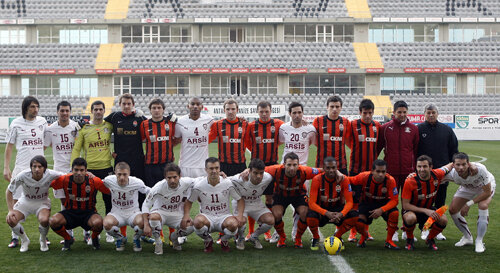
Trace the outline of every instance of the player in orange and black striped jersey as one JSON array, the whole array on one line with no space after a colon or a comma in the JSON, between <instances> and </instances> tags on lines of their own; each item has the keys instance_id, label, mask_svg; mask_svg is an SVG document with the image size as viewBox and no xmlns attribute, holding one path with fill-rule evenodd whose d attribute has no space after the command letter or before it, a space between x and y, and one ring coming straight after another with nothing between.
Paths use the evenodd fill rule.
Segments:
<instances>
[{"instance_id":1,"label":"player in orange and black striped jersey","mask_svg":"<svg viewBox=\"0 0 500 273\"><path fill-rule=\"evenodd\" d=\"M295 248L302 248L302 235L307 228L306 218L308 209L307 202L306 190L304 186L305 181L311 179L315 176L320 173L320 169L299 165L299 158L296 153L291 152L285 155L283 164L265 167L265 171L273 176L274 191L272 211L275 218L275 228L280 237L277 247L286 247L286 235L284 231L284 223L282 219L286 209L289 205L293 206L300 217L297 233L295 239Z\"/></svg>"},{"instance_id":2,"label":"player in orange and black striped jersey","mask_svg":"<svg viewBox=\"0 0 500 273\"><path fill-rule=\"evenodd\" d=\"M355 176L349 178L351 184L361 186L361 192L359 208L358 210L359 214L357 229L362 235L358 243L358 247L366 247L365 241L368 235L366 226L371 224L373 220L381 216L387 223L387 235L384 247L398 251L399 247L392 241L392 237L398 228L398 222L399 212L397 208L398 202L398 191L395 179L386 172L387 168L387 163L383 160L378 159L373 162L371 172L363 172Z\"/></svg>"},{"instance_id":3,"label":"player in orange and black striped jersey","mask_svg":"<svg viewBox=\"0 0 500 273\"><path fill-rule=\"evenodd\" d=\"M174 161L174 153L173 153L175 130L175 123L168 117L164 117L165 103L160 99L157 98L150 101L149 108L152 115L152 118L142 122L140 126L141 137L146 143L145 166L145 184L149 187L153 187L156 183L164 178L164 169L166 165Z\"/></svg>"},{"instance_id":4,"label":"player in orange and black striped jersey","mask_svg":"<svg viewBox=\"0 0 500 273\"><path fill-rule=\"evenodd\" d=\"M247 131L248 123L247 121L237 117L238 109L238 104L234 99L225 100L223 107L226 115L226 119L219 120L212 124L209 134L209 143L210 143L217 138L220 164L220 170L229 176L232 176L242 172L246 169L246 160L245 156L246 146L245 142Z\"/></svg>"},{"instance_id":5,"label":"player in orange and black striped jersey","mask_svg":"<svg viewBox=\"0 0 500 273\"><path fill-rule=\"evenodd\" d=\"M407 236L407 242L405 248L408 250L414 250L414 236L413 232L418 222L421 230L429 217L435 220L427 237L426 243L431 250L438 250L434 238L443 231L447 224L447 220L446 215L439 215L433 205L439 187L445 176L452 169L452 162L438 169L432 169L432 159L426 155L418 156L416 165L417 173L412 175L404 181L402 196L402 213L403 223Z\"/></svg>"},{"instance_id":6,"label":"player in orange and black striped jersey","mask_svg":"<svg viewBox=\"0 0 500 273\"><path fill-rule=\"evenodd\" d=\"M106 194L110 194L110 190L104 186L103 181L97 177L90 178L87 174L87 162L82 158L76 158L72 164L72 173L58 178L51 183L51 187L55 190L64 189L65 197L65 201L64 205L65 209L52 216L49 221L52 230L64 238L64 244L62 251L69 250L75 239L67 233L66 229L72 229L79 226L86 230L92 230L92 244L95 249L99 249L100 245L98 236L101 232L103 228L103 219L97 212L95 207L97 190Z\"/></svg>"},{"instance_id":7,"label":"player in orange and black striped jersey","mask_svg":"<svg viewBox=\"0 0 500 273\"><path fill-rule=\"evenodd\" d=\"M335 237L341 238L342 235L356 225L358 218L358 211L352 210L353 204L351 186L348 178L338 171L336 160L332 157L326 157L323 161L323 168L325 173L314 177L311 184L308 204L309 208L307 216L307 223L312 234L313 238L311 245L311 250L318 250L319 240L319 235L318 228L324 226L329 223L335 224L338 228Z\"/></svg>"},{"instance_id":8,"label":"player in orange and black striped jersey","mask_svg":"<svg viewBox=\"0 0 500 273\"><path fill-rule=\"evenodd\" d=\"M348 174L347 168L347 164L345 147L351 135L351 127L348 119L340 116L340 111L341 113L343 103L341 98L337 96L328 97L327 104L327 115L321 116L314 119L313 124L317 132L317 147L316 167L323 167L323 159L330 156L335 158L340 172L346 175Z\"/></svg>"}]
</instances>

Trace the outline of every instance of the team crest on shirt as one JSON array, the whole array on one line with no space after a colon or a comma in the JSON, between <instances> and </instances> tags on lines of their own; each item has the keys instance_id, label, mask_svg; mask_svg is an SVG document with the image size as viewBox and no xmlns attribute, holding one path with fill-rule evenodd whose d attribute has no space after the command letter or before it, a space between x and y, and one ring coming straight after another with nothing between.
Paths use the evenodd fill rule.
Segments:
<instances>
[{"instance_id":1,"label":"team crest on shirt","mask_svg":"<svg viewBox=\"0 0 500 273\"><path fill-rule=\"evenodd\" d=\"M275 133L275 126L272 126L270 127L271 133Z\"/></svg>"},{"instance_id":2,"label":"team crest on shirt","mask_svg":"<svg viewBox=\"0 0 500 273\"><path fill-rule=\"evenodd\" d=\"M205 130L207 130L208 126L207 124L203 124L204 131Z\"/></svg>"},{"instance_id":3,"label":"team crest on shirt","mask_svg":"<svg viewBox=\"0 0 500 273\"><path fill-rule=\"evenodd\" d=\"M238 133L242 133L243 129L242 127L238 127Z\"/></svg>"},{"instance_id":4,"label":"team crest on shirt","mask_svg":"<svg viewBox=\"0 0 500 273\"><path fill-rule=\"evenodd\" d=\"M133 124L134 127L137 127L138 123L135 119L132 124Z\"/></svg>"},{"instance_id":5,"label":"team crest on shirt","mask_svg":"<svg viewBox=\"0 0 500 273\"><path fill-rule=\"evenodd\" d=\"M383 194L387 193L387 188L386 187L382 187L381 189L381 193Z\"/></svg>"},{"instance_id":6,"label":"team crest on shirt","mask_svg":"<svg viewBox=\"0 0 500 273\"><path fill-rule=\"evenodd\" d=\"M69 194L69 199L74 200L75 199L75 195L73 194Z\"/></svg>"},{"instance_id":7,"label":"team crest on shirt","mask_svg":"<svg viewBox=\"0 0 500 273\"><path fill-rule=\"evenodd\" d=\"M412 130L408 127L406 127L405 130L406 133L410 133L411 131Z\"/></svg>"},{"instance_id":8,"label":"team crest on shirt","mask_svg":"<svg viewBox=\"0 0 500 273\"><path fill-rule=\"evenodd\" d=\"M224 196L228 195L228 190L223 190L222 193L223 197Z\"/></svg>"},{"instance_id":9,"label":"team crest on shirt","mask_svg":"<svg viewBox=\"0 0 500 273\"><path fill-rule=\"evenodd\" d=\"M398 195L398 191L397 187L394 187L393 190L393 195Z\"/></svg>"},{"instance_id":10,"label":"team crest on shirt","mask_svg":"<svg viewBox=\"0 0 500 273\"><path fill-rule=\"evenodd\" d=\"M336 190L339 194L341 191L341 186L339 185L336 186Z\"/></svg>"},{"instance_id":11,"label":"team crest on shirt","mask_svg":"<svg viewBox=\"0 0 500 273\"><path fill-rule=\"evenodd\" d=\"M109 129L108 128L104 128L104 132L107 133L109 132Z\"/></svg>"},{"instance_id":12,"label":"team crest on shirt","mask_svg":"<svg viewBox=\"0 0 500 273\"><path fill-rule=\"evenodd\" d=\"M436 187L438 185L438 181L434 181L434 186Z\"/></svg>"},{"instance_id":13,"label":"team crest on shirt","mask_svg":"<svg viewBox=\"0 0 500 273\"><path fill-rule=\"evenodd\" d=\"M262 140L261 141L261 137L256 137L255 140L257 144L261 144Z\"/></svg>"},{"instance_id":14,"label":"team crest on shirt","mask_svg":"<svg viewBox=\"0 0 500 273\"><path fill-rule=\"evenodd\" d=\"M90 193L91 188L90 187L88 184L85 188L86 193Z\"/></svg>"},{"instance_id":15,"label":"team crest on shirt","mask_svg":"<svg viewBox=\"0 0 500 273\"><path fill-rule=\"evenodd\" d=\"M306 132L302 132L302 138L306 138L307 137L307 133Z\"/></svg>"},{"instance_id":16,"label":"team crest on shirt","mask_svg":"<svg viewBox=\"0 0 500 273\"><path fill-rule=\"evenodd\" d=\"M428 135L425 133L423 133L422 136L424 138Z\"/></svg>"},{"instance_id":17,"label":"team crest on shirt","mask_svg":"<svg viewBox=\"0 0 500 273\"><path fill-rule=\"evenodd\" d=\"M373 130L375 134L377 131L377 130L376 126L373 126Z\"/></svg>"},{"instance_id":18,"label":"team crest on shirt","mask_svg":"<svg viewBox=\"0 0 500 273\"><path fill-rule=\"evenodd\" d=\"M76 129L75 131L74 129L72 132L71 130L71 135L74 137L76 137L77 133Z\"/></svg>"},{"instance_id":19,"label":"team crest on shirt","mask_svg":"<svg viewBox=\"0 0 500 273\"><path fill-rule=\"evenodd\" d=\"M166 122L165 126L164 126L166 131L169 131L169 126Z\"/></svg>"},{"instance_id":20,"label":"team crest on shirt","mask_svg":"<svg viewBox=\"0 0 500 273\"><path fill-rule=\"evenodd\" d=\"M339 125L339 130L342 131L344 130L344 125L342 124Z\"/></svg>"}]
</instances>

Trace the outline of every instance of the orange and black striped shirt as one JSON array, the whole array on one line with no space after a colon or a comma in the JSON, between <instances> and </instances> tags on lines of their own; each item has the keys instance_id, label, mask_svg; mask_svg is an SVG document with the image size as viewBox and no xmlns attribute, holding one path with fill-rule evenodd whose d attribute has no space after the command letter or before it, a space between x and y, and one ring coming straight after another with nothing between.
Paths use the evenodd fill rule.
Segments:
<instances>
[{"instance_id":1,"label":"orange and black striped shirt","mask_svg":"<svg viewBox=\"0 0 500 273\"><path fill-rule=\"evenodd\" d=\"M248 138L245 142L248 149L252 152L251 157L252 159L257 158L263 160L267 164L273 163L276 164L278 159L279 135L279 128L284 122L278 119L271 119L267 122L263 122L259 119L254 121L249 124L248 129Z\"/></svg>"},{"instance_id":2,"label":"orange and black striped shirt","mask_svg":"<svg viewBox=\"0 0 500 273\"><path fill-rule=\"evenodd\" d=\"M336 158L338 169L346 169L347 167L345 146L349 137L351 136L351 129L349 120L344 117L340 117L335 120L330 119L327 115L314 118L313 125L317 132L317 148L316 167L321 168L323 167L323 159L330 156Z\"/></svg>"},{"instance_id":3,"label":"orange and black striped shirt","mask_svg":"<svg viewBox=\"0 0 500 273\"><path fill-rule=\"evenodd\" d=\"M175 123L164 117L160 122L156 122L151 119L146 120L142 122L140 128L142 140L146 140L146 147L145 164L160 164L172 162L174 161L173 144L173 138L175 134Z\"/></svg>"},{"instance_id":4,"label":"orange and black striped shirt","mask_svg":"<svg viewBox=\"0 0 500 273\"><path fill-rule=\"evenodd\" d=\"M304 186L305 181L313 178L320 173L320 169L308 167L307 166L299 165L295 175L291 177L286 176L285 171L285 167L283 164L279 164L266 167L265 170L267 173L271 174L273 178L274 188L274 194L286 197L291 197L298 196L306 194L306 190Z\"/></svg>"},{"instance_id":5,"label":"orange and black striped shirt","mask_svg":"<svg viewBox=\"0 0 500 273\"><path fill-rule=\"evenodd\" d=\"M216 138L218 139L219 161L223 163L233 164L246 163L245 152L246 146L245 141L248 125L247 121L238 118L232 122L226 119L219 120L212 124L209 135L209 144Z\"/></svg>"},{"instance_id":6,"label":"orange and black striped shirt","mask_svg":"<svg viewBox=\"0 0 500 273\"><path fill-rule=\"evenodd\" d=\"M84 182L80 184L74 183L72 174L66 174L68 175L61 176L57 179L52 181L51 186L54 190L63 189L65 194L65 201L64 205L66 209L77 210L87 210L96 211L95 205L96 203L96 197L97 191L99 191L106 194L110 194L110 190L106 187L101 179L97 177L92 178L86 177Z\"/></svg>"},{"instance_id":7,"label":"orange and black striped shirt","mask_svg":"<svg viewBox=\"0 0 500 273\"><path fill-rule=\"evenodd\" d=\"M337 207L343 207L341 212L344 216L353 208L353 201L352 192L349 180L346 176L342 176L340 182L328 179L325 174L314 176L312 182L308 204L310 209L324 215L328 210L333 211Z\"/></svg>"},{"instance_id":8,"label":"orange and black striped shirt","mask_svg":"<svg viewBox=\"0 0 500 273\"><path fill-rule=\"evenodd\" d=\"M376 121L372 121L371 123L364 123L360 118L351 122L351 136L349 140L349 147L351 148L350 163L350 173L358 174L362 172L371 170L372 164L378 155L377 150L377 142L380 129L380 123Z\"/></svg>"},{"instance_id":9,"label":"orange and black striped shirt","mask_svg":"<svg viewBox=\"0 0 500 273\"><path fill-rule=\"evenodd\" d=\"M402 194L402 199L410 200L410 203L418 207L430 209L434 202L437 192L439 186L447 173L446 169L435 169L431 171L431 176L429 180L425 181L421 179L417 174L413 174L411 177L406 179L403 187Z\"/></svg>"},{"instance_id":10,"label":"orange and black striped shirt","mask_svg":"<svg viewBox=\"0 0 500 273\"><path fill-rule=\"evenodd\" d=\"M349 177L350 183L353 185L362 186L360 201L362 203L375 203L383 205L381 207L384 212L397 206L398 202L398 191L395 179L387 173L385 176L384 181L380 182L375 181L371 172L367 171L359 174L355 176Z\"/></svg>"}]
</instances>

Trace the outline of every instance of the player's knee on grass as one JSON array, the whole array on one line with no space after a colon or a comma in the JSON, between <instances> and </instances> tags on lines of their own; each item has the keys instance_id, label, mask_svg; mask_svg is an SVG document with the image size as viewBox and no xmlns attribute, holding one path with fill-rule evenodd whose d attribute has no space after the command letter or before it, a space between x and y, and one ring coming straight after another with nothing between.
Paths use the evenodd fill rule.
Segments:
<instances>
[{"instance_id":1,"label":"player's knee on grass","mask_svg":"<svg viewBox=\"0 0 500 273\"><path fill-rule=\"evenodd\" d=\"M478 209L481 210L487 210L489 207L489 199L487 199L478 203Z\"/></svg>"},{"instance_id":2,"label":"player's knee on grass","mask_svg":"<svg viewBox=\"0 0 500 273\"><path fill-rule=\"evenodd\" d=\"M308 209L308 207L304 206L299 206L297 209L297 211L301 220L301 221L305 222L306 220Z\"/></svg>"},{"instance_id":3,"label":"player's knee on grass","mask_svg":"<svg viewBox=\"0 0 500 273\"><path fill-rule=\"evenodd\" d=\"M52 229L58 230L60 227L65 225L66 223L66 221L63 215L59 213L56 214L49 218L49 224Z\"/></svg>"},{"instance_id":4,"label":"player's knee on grass","mask_svg":"<svg viewBox=\"0 0 500 273\"><path fill-rule=\"evenodd\" d=\"M205 217L201 215L197 215L194 220L194 226L196 229L200 229L204 226L205 226L209 227L210 225L208 221Z\"/></svg>"},{"instance_id":5,"label":"player's knee on grass","mask_svg":"<svg viewBox=\"0 0 500 273\"><path fill-rule=\"evenodd\" d=\"M258 219L258 222L267 224L271 226L274 226L275 222L274 217L271 213L267 213L263 215Z\"/></svg>"},{"instance_id":6,"label":"player's knee on grass","mask_svg":"<svg viewBox=\"0 0 500 273\"><path fill-rule=\"evenodd\" d=\"M417 217L416 216L413 212L408 212L403 215L403 220L406 225L410 226L414 225L417 221Z\"/></svg>"},{"instance_id":7,"label":"player's knee on grass","mask_svg":"<svg viewBox=\"0 0 500 273\"><path fill-rule=\"evenodd\" d=\"M141 230L142 229L144 228L144 224L143 219L141 214L138 215L134 218L133 223L134 226L138 226Z\"/></svg>"},{"instance_id":8,"label":"player's knee on grass","mask_svg":"<svg viewBox=\"0 0 500 273\"><path fill-rule=\"evenodd\" d=\"M104 219L103 223L104 229L109 230L113 227L113 226L118 225L118 221L112 216L111 215L107 215Z\"/></svg>"},{"instance_id":9,"label":"player's knee on grass","mask_svg":"<svg viewBox=\"0 0 500 273\"><path fill-rule=\"evenodd\" d=\"M50 218L48 214L46 215L39 215L38 219L41 226L46 227L50 226L49 225L49 220Z\"/></svg>"},{"instance_id":10,"label":"player's knee on grass","mask_svg":"<svg viewBox=\"0 0 500 273\"><path fill-rule=\"evenodd\" d=\"M23 216L22 213L19 212L14 210L14 211L8 213L6 220L8 224L10 227L14 227L22 220L21 216Z\"/></svg>"},{"instance_id":11,"label":"player's knee on grass","mask_svg":"<svg viewBox=\"0 0 500 273\"><path fill-rule=\"evenodd\" d=\"M153 213L149 215L148 219L151 221L151 220L154 221L161 221L161 217L160 214L156 213Z\"/></svg>"},{"instance_id":12,"label":"player's knee on grass","mask_svg":"<svg viewBox=\"0 0 500 273\"><path fill-rule=\"evenodd\" d=\"M231 216L231 217L226 218L223 223L223 228L226 228L232 232L236 231L238 228L238 224L239 226L238 219L237 221L236 217Z\"/></svg>"},{"instance_id":13,"label":"player's knee on grass","mask_svg":"<svg viewBox=\"0 0 500 273\"><path fill-rule=\"evenodd\" d=\"M103 227L103 221L102 217L96 214L95 214L89 219L88 224L91 228L92 231L98 232L102 231Z\"/></svg>"}]
</instances>

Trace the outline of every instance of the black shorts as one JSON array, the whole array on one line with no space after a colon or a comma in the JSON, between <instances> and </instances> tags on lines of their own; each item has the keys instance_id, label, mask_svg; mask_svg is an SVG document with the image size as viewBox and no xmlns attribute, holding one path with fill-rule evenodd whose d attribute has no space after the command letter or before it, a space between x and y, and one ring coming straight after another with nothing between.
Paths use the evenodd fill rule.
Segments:
<instances>
[{"instance_id":1,"label":"black shorts","mask_svg":"<svg viewBox=\"0 0 500 273\"><path fill-rule=\"evenodd\" d=\"M164 179L164 171L165 167L168 162L167 163L155 164L146 164L145 167L145 185L151 188L158 182Z\"/></svg>"},{"instance_id":2,"label":"black shorts","mask_svg":"<svg viewBox=\"0 0 500 273\"><path fill-rule=\"evenodd\" d=\"M370 211L377 209L385 205L385 203L360 203L358 209L359 215L365 215L367 220L367 225L370 225L374 219L369 217L370 213ZM397 211L397 207L396 207L387 211L382 214L383 219L387 222L389 214L394 211Z\"/></svg>"},{"instance_id":3,"label":"black shorts","mask_svg":"<svg viewBox=\"0 0 500 273\"><path fill-rule=\"evenodd\" d=\"M264 189L263 195L273 195L274 191L274 183L270 183L265 190ZM269 162L264 164L267 166L277 165L277 162Z\"/></svg>"},{"instance_id":4,"label":"black shorts","mask_svg":"<svg viewBox=\"0 0 500 273\"><path fill-rule=\"evenodd\" d=\"M228 176L232 176L238 174L242 172L247 168L246 163L235 163L231 164L222 162L220 164L220 170L226 174Z\"/></svg>"},{"instance_id":5,"label":"black shorts","mask_svg":"<svg viewBox=\"0 0 500 273\"><path fill-rule=\"evenodd\" d=\"M307 195L303 194L303 195L288 197L283 197L285 196L275 194L274 196L273 194L273 206L278 205L279 205L283 206L284 210L285 211L288 206L291 205L296 209L300 206L308 206L307 201Z\"/></svg>"},{"instance_id":6,"label":"black shorts","mask_svg":"<svg viewBox=\"0 0 500 273\"><path fill-rule=\"evenodd\" d=\"M323 227L327 224L335 224L336 226L340 226L343 222L346 218L347 219L358 216L358 212L355 210L350 210L342 219L339 223L334 223L329 221L331 220L326 216L322 215L317 212L310 209L309 210L307 214L307 218L315 218L319 219L319 227ZM334 207L336 208L332 208L328 209L328 211L335 212L341 212L343 209L343 207Z\"/></svg>"},{"instance_id":7,"label":"black shorts","mask_svg":"<svg viewBox=\"0 0 500 273\"><path fill-rule=\"evenodd\" d=\"M428 216L424 213L413 212L416 215L417 219L418 228L421 230L422 230L426 221L428 220L429 216ZM406 214L407 213L412 211L410 211L406 210L402 210L402 215ZM432 207L429 209L434 210L435 210L435 207Z\"/></svg>"},{"instance_id":8,"label":"black shorts","mask_svg":"<svg viewBox=\"0 0 500 273\"><path fill-rule=\"evenodd\" d=\"M103 179L108 176L113 174L113 168L111 167L104 169L88 169L87 171L92 173L95 176L101 179Z\"/></svg>"},{"instance_id":9,"label":"black shorts","mask_svg":"<svg viewBox=\"0 0 500 273\"><path fill-rule=\"evenodd\" d=\"M99 214L97 212L89 210L63 210L58 213L61 213L65 219L66 223L65 228L68 229L73 229L77 227L81 227L85 230L90 230L91 228L88 224L89 219L95 214Z\"/></svg>"}]
</instances>

